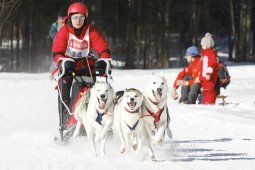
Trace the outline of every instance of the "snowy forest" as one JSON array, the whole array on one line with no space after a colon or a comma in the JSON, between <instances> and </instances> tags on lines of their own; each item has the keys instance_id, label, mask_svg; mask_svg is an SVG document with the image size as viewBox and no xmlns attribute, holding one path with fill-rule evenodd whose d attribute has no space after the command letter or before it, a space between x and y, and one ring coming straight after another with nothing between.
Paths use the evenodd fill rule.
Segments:
<instances>
[{"instance_id":1,"label":"snowy forest","mask_svg":"<svg viewBox=\"0 0 255 170\"><path fill-rule=\"evenodd\" d=\"M223 51L227 54L229 61L238 62L255 62L255 40L253 36L255 33L255 1L249 0L144 0L109 0L105 1L101 0L82 0L89 7L89 21L93 25L102 33L109 44L113 60L121 61L125 63L125 68L130 69L139 68L143 69L160 68L169 68L182 65L183 61L183 56L187 47L193 44L199 47L201 38L206 32L211 32L216 41L216 49L223 44L227 50ZM66 8L72 3L77 1L69 0L0 0L0 72L44 72L49 70L49 66L52 59L51 48L52 42L49 37L49 29L52 23L56 20L58 10L62 8Z\"/></svg>"}]
</instances>

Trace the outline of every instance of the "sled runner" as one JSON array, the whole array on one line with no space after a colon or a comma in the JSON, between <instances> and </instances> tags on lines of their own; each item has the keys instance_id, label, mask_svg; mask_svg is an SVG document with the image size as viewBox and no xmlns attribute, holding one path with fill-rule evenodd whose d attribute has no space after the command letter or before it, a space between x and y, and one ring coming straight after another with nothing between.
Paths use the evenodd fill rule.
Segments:
<instances>
[{"instance_id":1,"label":"sled runner","mask_svg":"<svg viewBox=\"0 0 255 170\"><path fill-rule=\"evenodd\" d=\"M226 100L225 99L229 96L223 95L218 95L217 98L222 99L222 105L225 106L226 104Z\"/></svg>"},{"instance_id":2,"label":"sled runner","mask_svg":"<svg viewBox=\"0 0 255 170\"><path fill-rule=\"evenodd\" d=\"M60 144L68 144L69 139L72 137L74 130L76 126L74 125L70 126L65 132L66 133L62 133L64 132L63 128L61 131L60 129L60 136L56 136L54 137L54 141Z\"/></svg>"}]
</instances>

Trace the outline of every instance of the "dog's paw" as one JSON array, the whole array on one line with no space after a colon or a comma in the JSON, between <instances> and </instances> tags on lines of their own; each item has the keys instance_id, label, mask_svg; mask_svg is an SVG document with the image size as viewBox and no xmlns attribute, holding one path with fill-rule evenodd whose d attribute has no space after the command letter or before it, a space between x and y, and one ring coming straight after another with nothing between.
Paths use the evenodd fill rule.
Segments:
<instances>
[{"instance_id":1,"label":"dog's paw","mask_svg":"<svg viewBox=\"0 0 255 170\"><path fill-rule=\"evenodd\" d=\"M156 160L153 150L150 148L148 151L149 156L152 161Z\"/></svg>"},{"instance_id":2,"label":"dog's paw","mask_svg":"<svg viewBox=\"0 0 255 170\"><path fill-rule=\"evenodd\" d=\"M136 150L138 146L137 144L133 144L132 147L135 151Z\"/></svg>"},{"instance_id":3,"label":"dog's paw","mask_svg":"<svg viewBox=\"0 0 255 170\"><path fill-rule=\"evenodd\" d=\"M162 144L163 141L162 138L160 138L154 137L153 142L153 144Z\"/></svg>"},{"instance_id":4,"label":"dog's paw","mask_svg":"<svg viewBox=\"0 0 255 170\"><path fill-rule=\"evenodd\" d=\"M125 151L125 147L121 147L120 152L121 153L123 154L126 150Z\"/></svg>"}]
</instances>

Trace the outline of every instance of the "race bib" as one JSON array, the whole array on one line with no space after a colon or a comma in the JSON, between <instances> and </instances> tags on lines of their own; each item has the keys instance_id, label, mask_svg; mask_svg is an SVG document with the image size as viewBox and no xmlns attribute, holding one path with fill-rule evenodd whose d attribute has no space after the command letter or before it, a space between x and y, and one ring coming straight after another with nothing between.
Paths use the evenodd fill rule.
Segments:
<instances>
[{"instance_id":1,"label":"race bib","mask_svg":"<svg viewBox=\"0 0 255 170\"><path fill-rule=\"evenodd\" d=\"M90 51L89 33L90 27L88 27L86 31L85 35L82 40L78 39L74 34L70 33L69 32L69 37L67 46L66 50L65 55L70 57L76 59L87 57Z\"/></svg>"}]
</instances>

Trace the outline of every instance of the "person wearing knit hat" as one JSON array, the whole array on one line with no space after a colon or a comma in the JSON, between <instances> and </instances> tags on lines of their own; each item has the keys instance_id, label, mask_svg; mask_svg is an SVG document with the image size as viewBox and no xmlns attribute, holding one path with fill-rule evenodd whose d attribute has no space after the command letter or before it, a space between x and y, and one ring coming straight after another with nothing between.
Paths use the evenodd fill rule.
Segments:
<instances>
[{"instance_id":1,"label":"person wearing knit hat","mask_svg":"<svg viewBox=\"0 0 255 170\"><path fill-rule=\"evenodd\" d=\"M185 56L184 56L187 60L189 64L189 65L182 70L178 75L173 85L172 90L172 95L171 93L172 98L176 100L178 99L178 95L177 90L180 85L181 87L181 96L179 100L179 103L192 104L196 104L196 102L198 95L199 95L201 86L198 80L199 80L198 75L199 66L200 58L200 53L197 47L196 46L192 46L188 48L187 48Z\"/></svg>"},{"instance_id":2,"label":"person wearing knit hat","mask_svg":"<svg viewBox=\"0 0 255 170\"><path fill-rule=\"evenodd\" d=\"M218 66L217 55L214 49L214 41L211 34L210 33L206 33L204 37L202 38L201 43L202 50L201 51L201 55L200 74L199 79L201 83L202 87L202 96L203 96L202 100L202 104L215 104L216 99L217 95L216 88L216 84L218 76Z\"/></svg>"},{"instance_id":3,"label":"person wearing knit hat","mask_svg":"<svg viewBox=\"0 0 255 170\"><path fill-rule=\"evenodd\" d=\"M206 33L204 37L202 38L201 42L201 46L203 49L207 49L215 47L214 46L214 41L211 34L210 33Z\"/></svg>"}]
</instances>

